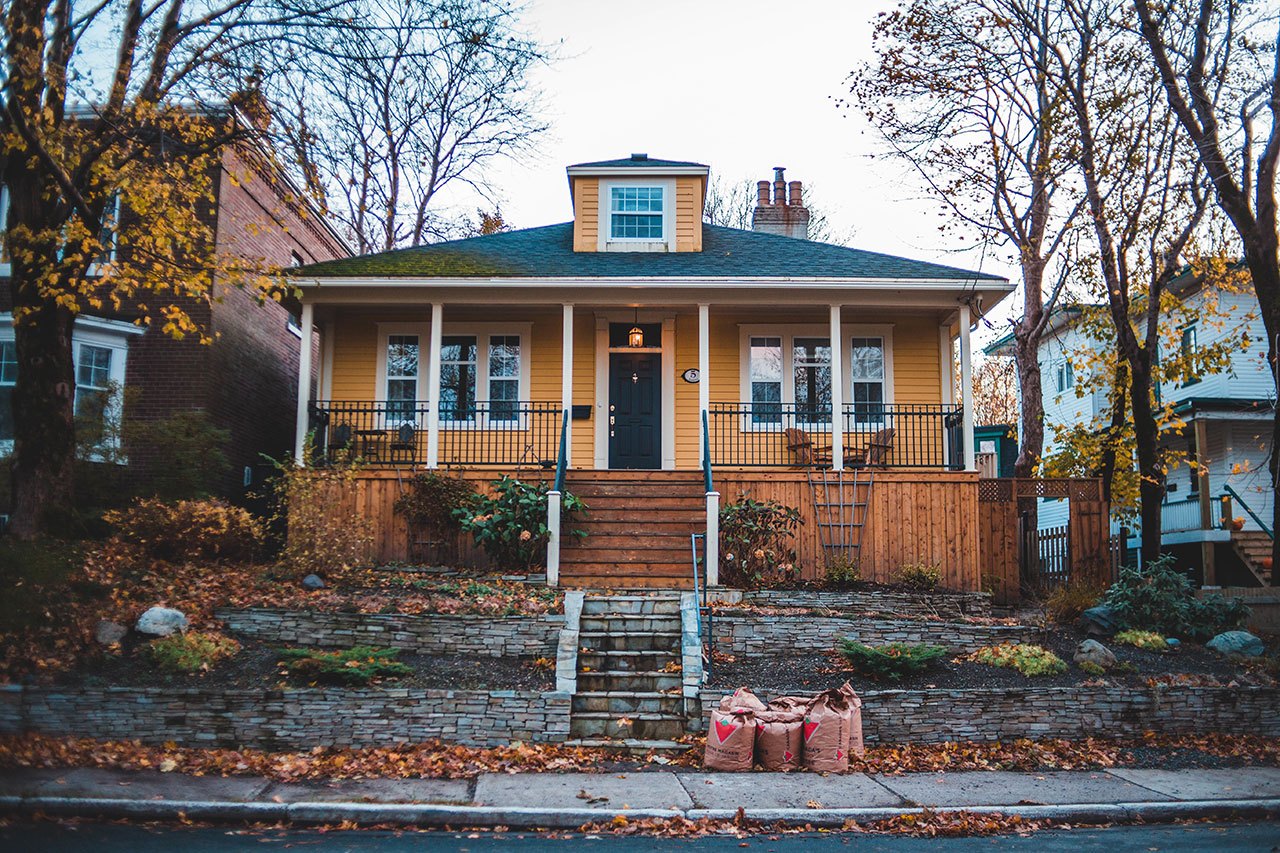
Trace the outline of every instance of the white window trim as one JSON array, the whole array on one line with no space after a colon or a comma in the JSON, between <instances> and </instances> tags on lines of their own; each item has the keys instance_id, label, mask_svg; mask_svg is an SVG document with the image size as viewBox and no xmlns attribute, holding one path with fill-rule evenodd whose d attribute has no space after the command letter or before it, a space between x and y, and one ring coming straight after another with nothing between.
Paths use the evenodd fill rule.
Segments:
<instances>
[{"instance_id":1,"label":"white window trim","mask_svg":"<svg viewBox=\"0 0 1280 853\"><path fill-rule=\"evenodd\" d=\"M750 341L751 337L781 337L783 350L782 405L793 405L795 401L794 388L794 338L829 338L831 327L827 324L740 324L740 357L739 366L740 388L740 405L747 406L751 404ZM851 367L853 338L881 338L884 349L884 406L892 405L894 401L893 324L842 324L840 329L841 363L841 384L846 405L853 400ZM749 416L744 415L740 428L742 432L781 432L786 424L759 424L750 422ZM832 429L829 423L803 424L807 432L828 433Z\"/></svg>"},{"instance_id":2,"label":"white window trim","mask_svg":"<svg viewBox=\"0 0 1280 853\"><path fill-rule=\"evenodd\" d=\"M532 338L532 323L446 323L442 327L442 338L452 336L474 336L476 340L476 403L488 403L488 346L490 335L515 336L520 338L520 369L518 382L517 401L528 401L531 389ZM433 406L437 404L427 399L426 377L430 357L430 324L378 323L377 400L385 399L387 347L389 337L395 335L419 335L419 371L418 402ZM486 414L471 420L439 420L440 429L473 428L487 428L489 420ZM494 429L527 429L527 418L522 416L516 420L494 420Z\"/></svg>"},{"instance_id":3,"label":"white window trim","mask_svg":"<svg viewBox=\"0 0 1280 853\"><path fill-rule=\"evenodd\" d=\"M86 344L112 349L111 367L109 381L115 384L118 390L109 403L104 416L119 420L123 415L123 400L127 374L128 341L130 337L142 335L146 330L130 322L85 316L76 317L73 329L72 340L73 369L78 369L80 346ZM15 336L11 313L3 312L0 316L0 341L15 341ZM10 440L0 440L0 454L7 455L12 453L14 442ZM119 435L114 435L104 450L119 450ZM127 464L127 459L117 455L114 459L118 464ZM92 457L102 458L100 454L94 453Z\"/></svg>"},{"instance_id":4,"label":"white window trim","mask_svg":"<svg viewBox=\"0 0 1280 853\"><path fill-rule=\"evenodd\" d=\"M675 231L676 223L676 183L674 179L636 178L614 178L599 180L598 213L598 251L675 251L676 237ZM663 188L663 239L659 241L635 238L613 238L611 232L611 188L623 186L658 187Z\"/></svg>"},{"instance_id":5,"label":"white window trim","mask_svg":"<svg viewBox=\"0 0 1280 853\"><path fill-rule=\"evenodd\" d=\"M7 226L7 215L9 207L9 192L6 186L0 182L0 241L4 238ZM0 277L9 277L12 273L11 262L0 262Z\"/></svg>"}]
</instances>

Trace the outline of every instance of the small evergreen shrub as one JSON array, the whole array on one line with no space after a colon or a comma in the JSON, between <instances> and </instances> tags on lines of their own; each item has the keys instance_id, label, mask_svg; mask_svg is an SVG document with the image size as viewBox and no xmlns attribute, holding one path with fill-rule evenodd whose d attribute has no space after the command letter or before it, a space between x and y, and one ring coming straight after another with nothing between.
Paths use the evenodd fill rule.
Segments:
<instances>
[{"instance_id":1,"label":"small evergreen shrub","mask_svg":"<svg viewBox=\"0 0 1280 853\"><path fill-rule=\"evenodd\" d=\"M375 679L384 678L395 678L410 675L414 672L408 665L395 660L400 650L359 646L351 648L333 651L323 651L311 649L281 649L279 653L281 664L290 680L308 683L314 682L350 686L365 686Z\"/></svg>"},{"instance_id":2,"label":"small evergreen shrub","mask_svg":"<svg viewBox=\"0 0 1280 853\"><path fill-rule=\"evenodd\" d=\"M798 509L773 501L756 501L748 497L721 506L719 518L721 549L721 579L728 583L749 588L759 586L762 581L791 580L797 575L796 556L794 541L799 526L803 523Z\"/></svg>"},{"instance_id":3,"label":"small evergreen shrub","mask_svg":"<svg viewBox=\"0 0 1280 853\"><path fill-rule=\"evenodd\" d=\"M1066 671L1068 665L1054 653L1038 645L1004 643L980 648L972 654L970 659L975 662L998 667L1013 668L1023 675L1029 677L1059 674Z\"/></svg>"},{"instance_id":4,"label":"small evergreen shrub","mask_svg":"<svg viewBox=\"0 0 1280 853\"><path fill-rule=\"evenodd\" d=\"M1060 625L1068 625L1076 621L1084 611L1094 606L1102 596L1103 590L1098 586L1084 582L1074 581L1055 589L1045 598L1045 606L1047 614L1051 620Z\"/></svg>"},{"instance_id":5,"label":"small evergreen shrub","mask_svg":"<svg viewBox=\"0 0 1280 853\"><path fill-rule=\"evenodd\" d=\"M895 681L909 675L924 671L935 664L945 656L946 650L944 646L927 644L892 643L876 647L868 646L843 637L838 644L840 653L857 672L873 679Z\"/></svg>"},{"instance_id":6,"label":"small evergreen shrub","mask_svg":"<svg viewBox=\"0 0 1280 853\"><path fill-rule=\"evenodd\" d=\"M846 555L833 558L825 567L825 582L828 587L839 589L847 589L855 587L861 582L862 578L858 561Z\"/></svg>"},{"instance_id":7,"label":"small evergreen shrub","mask_svg":"<svg viewBox=\"0 0 1280 853\"><path fill-rule=\"evenodd\" d=\"M939 565L914 564L908 564L901 567L897 572L896 579L898 583L912 590L919 591L931 591L937 588L941 581L941 570Z\"/></svg>"},{"instance_id":8,"label":"small evergreen shrub","mask_svg":"<svg viewBox=\"0 0 1280 853\"><path fill-rule=\"evenodd\" d=\"M463 530L471 534L475 541L497 564L500 569L530 569L545 563L546 545L550 536L547 520L547 496L551 486L546 483L529 484L505 475L492 483L494 495L473 493L464 505L454 510L454 515ZM561 499L561 537L585 538L587 532L571 527L575 517L589 509L581 500L565 491Z\"/></svg>"},{"instance_id":9,"label":"small evergreen shrub","mask_svg":"<svg viewBox=\"0 0 1280 853\"><path fill-rule=\"evenodd\" d=\"M127 509L107 512L103 518L115 528L117 536L123 541L141 546L151 557L169 562L212 560L240 561L252 559L263 542L263 530L259 522L245 510L218 500L196 500L169 502L156 499L141 499Z\"/></svg>"},{"instance_id":10,"label":"small evergreen shrub","mask_svg":"<svg viewBox=\"0 0 1280 853\"><path fill-rule=\"evenodd\" d=\"M189 673L208 671L213 665L238 653L240 646L234 639L212 632L189 632L174 634L154 640L146 649L151 659L157 667L168 672Z\"/></svg>"},{"instance_id":11,"label":"small evergreen shrub","mask_svg":"<svg viewBox=\"0 0 1280 853\"><path fill-rule=\"evenodd\" d=\"M1165 637L1155 632L1131 629L1121 631L1114 635L1113 641L1120 644L1124 644L1149 651L1164 652L1169 649Z\"/></svg>"},{"instance_id":12,"label":"small evergreen shrub","mask_svg":"<svg viewBox=\"0 0 1280 853\"><path fill-rule=\"evenodd\" d=\"M1165 556L1142 567L1122 568L1119 579L1105 592L1104 603L1112 609L1125 627L1203 641L1219 633L1241 627L1248 618L1249 610L1239 599L1227 600L1217 593L1198 598L1188 578L1174 568L1172 556Z\"/></svg>"}]
</instances>

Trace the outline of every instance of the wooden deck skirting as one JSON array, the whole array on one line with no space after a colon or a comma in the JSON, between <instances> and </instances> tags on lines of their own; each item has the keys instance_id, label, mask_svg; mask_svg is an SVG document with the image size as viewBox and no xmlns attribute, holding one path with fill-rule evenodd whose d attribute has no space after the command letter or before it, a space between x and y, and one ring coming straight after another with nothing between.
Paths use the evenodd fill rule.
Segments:
<instances>
[{"instance_id":1,"label":"wooden deck skirting","mask_svg":"<svg viewBox=\"0 0 1280 853\"><path fill-rule=\"evenodd\" d=\"M901 566L917 562L940 567L943 587L971 592L981 588L977 474L962 471L877 471L862 548L862 576L867 581L891 582ZM825 559L819 541L812 497L805 472L794 470L718 469L715 473L715 488L720 492L722 505L747 495L756 500L774 500L799 509L804 520L796 544L803 579L818 579L823 575ZM409 529L402 517L393 512L393 503L412 477L412 472L372 468L360 472L335 524L349 523L345 519L355 515L373 520L375 545L368 557L379 562L404 562L410 559ZM492 568L467 535L459 536L459 559L463 565ZM481 487L504 473L504 469L475 468L451 471ZM523 479L536 481L548 476L548 472L528 468L518 474ZM573 472L579 478L587 472Z\"/></svg>"}]
</instances>

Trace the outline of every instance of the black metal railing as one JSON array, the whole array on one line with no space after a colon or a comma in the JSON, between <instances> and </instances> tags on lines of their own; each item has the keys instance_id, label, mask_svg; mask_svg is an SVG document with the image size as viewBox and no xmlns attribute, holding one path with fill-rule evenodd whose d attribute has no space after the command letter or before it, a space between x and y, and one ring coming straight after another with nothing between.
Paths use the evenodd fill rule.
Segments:
<instances>
[{"instance_id":1,"label":"black metal railing","mask_svg":"<svg viewBox=\"0 0 1280 853\"><path fill-rule=\"evenodd\" d=\"M717 466L772 467L805 466L830 467L832 463L831 408L782 403L711 403L709 413L710 461ZM939 405L846 403L842 412L843 459L846 467L873 465L900 468L963 468L963 450L960 408Z\"/></svg>"},{"instance_id":2,"label":"black metal railing","mask_svg":"<svg viewBox=\"0 0 1280 853\"><path fill-rule=\"evenodd\" d=\"M505 465L555 468L562 410L559 404L528 401L475 402L461 407L454 405L440 412L437 464L444 465ZM311 407L314 456L331 460L337 452L345 452L367 464L425 464L428 460L428 404L420 402L315 401Z\"/></svg>"}]
</instances>

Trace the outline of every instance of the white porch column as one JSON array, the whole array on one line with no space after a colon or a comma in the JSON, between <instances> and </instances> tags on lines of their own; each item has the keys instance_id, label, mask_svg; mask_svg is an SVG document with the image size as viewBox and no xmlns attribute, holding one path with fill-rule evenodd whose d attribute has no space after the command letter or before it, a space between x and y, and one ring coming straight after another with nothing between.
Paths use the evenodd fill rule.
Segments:
<instances>
[{"instance_id":1,"label":"white porch column","mask_svg":"<svg viewBox=\"0 0 1280 853\"><path fill-rule=\"evenodd\" d=\"M843 440L843 390L841 305L830 305L831 391L832 425L831 434L832 468L836 471L843 471L844 463Z\"/></svg>"},{"instance_id":2,"label":"white porch column","mask_svg":"<svg viewBox=\"0 0 1280 853\"><path fill-rule=\"evenodd\" d=\"M972 381L972 349L970 332L971 312L968 304L962 304L959 308L961 372L961 402L963 407L962 424L963 457L965 471L976 471L976 449L974 445L974 413Z\"/></svg>"},{"instance_id":3,"label":"white porch column","mask_svg":"<svg viewBox=\"0 0 1280 853\"><path fill-rule=\"evenodd\" d=\"M708 588L719 586L718 579L719 545L719 525L718 521L720 494L717 490L706 493L707 526L704 553L706 562L705 571L705 582Z\"/></svg>"},{"instance_id":4,"label":"white porch column","mask_svg":"<svg viewBox=\"0 0 1280 853\"><path fill-rule=\"evenodd\" d=\"M947 409L954 404L955 387L953 351L949 325L944 323L939 326L940 391L943 408ZM947 440L945 431L943 432L942 451L944 466L949 468L952 464L951 455L951 443Z\"/></svg>"},{"instance_id":5,"label":"white porch column","mask_svg":"<svg viewBox=\"0 0 1280 853\"><path fill-rule=\"evenodd\" d=\"M564 421L566 447L564 464L567 469L572 463L572 436L573 422L571 412L573 401L573 339L574 305L566 302L562 307L563 315L562 326L562 403L563 411L570 414L568 421Z\"/></svg>"},{"instance_id":6,"label":"white porch column","mask_svg":"<svg viewBox=\"0 0 1280 853\"><path fill-rule=\"evenodd\" d=\"M427 397L428 401L427 424L428 435L427 454L427 467L433 469L438 467L439 451L440 391L441 370L440 363L442 344L443 304L435 301L432 305L432 314L430 327L427 380Z\"/></svg>"},{"instance_id":7,"label":"white porch column","mask_svg":"<svg viewBox=\"0 0 1280 853\"><path fill-rule=\"evenodd\" d=\"M561 530L561 505L562 493L555 490L547 492L547 518L548 536L546 560L546 582L549 587L557 587L560 562Z\"/></svg>"},{"instance_id":8,"label":"white porch column","mask_svg":"<svg viewBox=\"0 0 1280 853\"><path fill-rule=\"evenodd\" d=\"M299 367L297 391L297 401L294 456L297 465L304 465L306 461L306 444L311 385L313 333L314 325L313 305L304 301L301 310L301 333Z\"/></svg>"},{"instance_id":9,"label":"white porch column","mask_svg":"<svg viewBox=\"0 0 1280 853\"><path fill-rule=\"evenodd\" d=\"M702 437L702 420L708 416L710 399L709 388L709 348L710 342L709 319L709 304L698 304L699 318L698 344L699 350L699 371L698 386L699 412L697 429L700 460L705 464L707 460L703 457L704 445Z\"/></svg>"}]
</instances>

